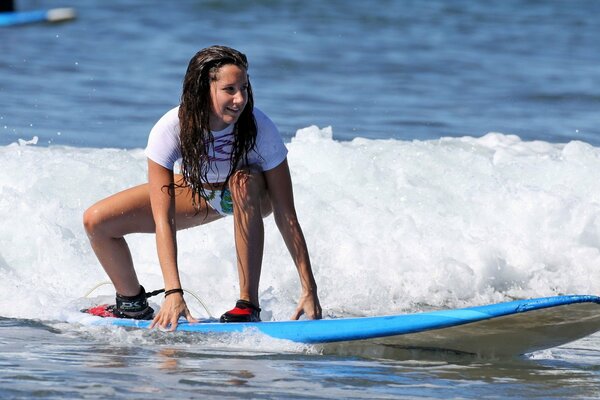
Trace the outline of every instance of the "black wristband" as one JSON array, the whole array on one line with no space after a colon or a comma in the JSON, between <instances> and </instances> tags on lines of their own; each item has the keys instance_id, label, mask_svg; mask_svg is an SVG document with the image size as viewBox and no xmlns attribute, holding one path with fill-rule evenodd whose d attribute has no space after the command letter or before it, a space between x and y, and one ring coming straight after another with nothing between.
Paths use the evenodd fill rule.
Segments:
<instances>
[{"instance_id":1,"label":"black wristband","mask_svg":"<svg viewBox=\"0 0 600 400\"><path fill-rule=\"evenodd\" d=\"M172 289L165 291L165 292L164 296L166 297L171 294L175 293L179 293L183 295L184 292L183 289L179 288L175 288L177 289Z\"/></svg>"}]
</instances>

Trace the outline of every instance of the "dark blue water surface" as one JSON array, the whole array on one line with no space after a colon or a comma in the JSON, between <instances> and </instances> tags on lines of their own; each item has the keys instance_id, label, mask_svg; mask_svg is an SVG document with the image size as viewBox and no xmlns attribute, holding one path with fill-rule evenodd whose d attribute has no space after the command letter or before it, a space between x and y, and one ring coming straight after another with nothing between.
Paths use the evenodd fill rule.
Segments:
<instances>
[{"instance_id":1,"label":"dark blue water surface","mask_svg":"<svg viewBox=\"0 0 600 400\"><path fill-rule=\"evenodd\" d=\"M310 125L333 126L334 138L349 139L358 136L372 138L425 139L447 136L480 136L491 131L553 142L563 142L578 139L600 146L600 41L600 2L592 0L422 1L262 1L94 1L78 2L33 0L17 2L20 10L75 5L79 17L73 22L58 25L42 24L0 29L0 145L39 136L39 144L135 148L144 147L149 129L163 113L178 102L182 77L190 57L199 49L216 43L236 47L249 55L257 105L272 117L286 137L294 136L296 130Z\"/></svg>"}]
</instances>

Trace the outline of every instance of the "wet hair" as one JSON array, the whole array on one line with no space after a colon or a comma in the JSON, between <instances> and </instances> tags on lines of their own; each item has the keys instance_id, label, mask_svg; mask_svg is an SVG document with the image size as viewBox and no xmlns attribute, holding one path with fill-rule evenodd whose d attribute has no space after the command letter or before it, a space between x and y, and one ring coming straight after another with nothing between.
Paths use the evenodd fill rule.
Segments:
<instances>
[{"instance_id":1,"label":"wet hair","mask_svg":"<svg viewBox=\"0 0 600 400\"><path fill-rule=\"evenodd\" d=\"M210 169L208 153L214 142L214 138L210 129L209 123L212 107L210 84L218 79L218 73L220 68L226 65L235 65L246 71L248 70L248 61L244 54L234 49L223 46L211 46L200 51L194 55L190 61L184 79L179 111L180 131L180 142L182 158L181 172L185 183L191 190L193 207L199 210L198 197L209 198L203 186L208 180L207 175ZM225 180L225 186L240 163L248 164L248 153L255 147L257 132L256 122L253 113L254 104L251 86L248 79L247 98L247 103L235 124L233 130L234 141L230 161L230 168Z\"/></svg>"}]
</instances>

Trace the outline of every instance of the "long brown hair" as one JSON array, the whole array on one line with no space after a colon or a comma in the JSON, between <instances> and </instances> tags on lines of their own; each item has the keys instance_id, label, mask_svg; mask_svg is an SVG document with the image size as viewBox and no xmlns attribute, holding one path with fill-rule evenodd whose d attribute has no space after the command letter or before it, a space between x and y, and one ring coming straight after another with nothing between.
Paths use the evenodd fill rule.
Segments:
<instances>
[{"instance_id":1,"label":"long brown hair","mask_svg":"<svg viewBox=\"0 0 600 400\"><path fill-rule=\"evenodd\" d=\"M198 209L198 197L209 198L202 184L208 182L207 175L210 169L208 152L214 142L214 138L210 129L209 122L211 110L211 99L210 84L217 79L218 70L225 65L234 65L248 71L248 61L244 54L234 49L223 46L211 46L200 51L193 56L189 63L184 80L179 112L180 134L180 141L182 160L181 172L186 185L191 189L193 206ZM254 104L251 86L248 79L247 103L234 126L233 131L234 142L230 162L230 169L225 180L225 186L241 161L248 164L248 154L254 147L256 143L257 129L253 113Z\"/></svg>"}]
</instances>

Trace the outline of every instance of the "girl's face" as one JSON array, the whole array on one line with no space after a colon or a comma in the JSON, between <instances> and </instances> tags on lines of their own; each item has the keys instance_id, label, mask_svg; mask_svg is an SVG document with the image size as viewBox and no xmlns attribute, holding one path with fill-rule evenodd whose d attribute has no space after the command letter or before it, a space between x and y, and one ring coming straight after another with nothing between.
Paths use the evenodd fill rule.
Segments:
<instances>
[{"instance_id":1,"label":"girl's face","mask_svg":"<svg viewBox=\"0 0 600 400\"><path fill-rule=\"evenodd\" d=\"M212 104L209 122L211 131L219 131L236 122L247 104L248 98L248 78L246 70L233 64L223 65L217 72L215 80L210 82L211 100Z\"/></svg>"}]
</instances>

